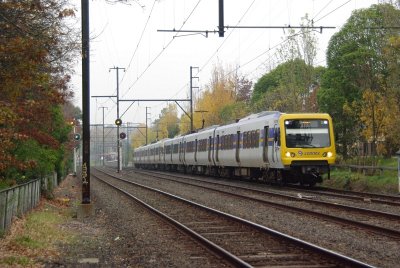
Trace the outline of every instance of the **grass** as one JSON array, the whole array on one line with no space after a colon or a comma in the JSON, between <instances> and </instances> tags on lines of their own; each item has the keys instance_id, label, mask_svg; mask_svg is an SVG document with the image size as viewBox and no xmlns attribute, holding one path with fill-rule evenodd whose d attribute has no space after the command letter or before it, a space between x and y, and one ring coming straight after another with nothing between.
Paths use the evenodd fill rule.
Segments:
<instances>
[{"instance_id":1,"label":"grass","mask_svg":"<svg viewBox=\"0 0 400 268\"><path fill-rule=\"evenodd\" d=\"M0 264L2 263L6 265L13 266L17 265L25 267L30 266L33 264L31 260L30 259L26 257L21 257L12 256L8 257L5 257Z\"/></svg>"},{"instance_id":2,"label":"grass","mask_svg":"<svg viewBox=\"0 0 400 268\"><path fill-rule=\"evenodd\" d=\"M18 265L24 267L32 267L42 259L52 258L58 255L57 245L60 243L73 243L76 239L75 235L60 228L61 224L68 222L71 217L67 213L50 203L47 202L37 210L30 214L24 219L20 221L20 225L13 231L11 235L7 236L7 241L0 241L0 247L5 248L4 254L0 254L0 267L7 266L12 267Z\"/></svg>"},{"instance_id":3,"label":"grass","mask_svg":"<svg viewBox=\"0 0 400 268\"><path fill-rule=\"evenodd\" d=\"M347 168L333 168L331 172L331 178L329 181L325 174L324 179L323 186L358 191L364 191L381 193L394 194L398 194L398 177L397 170L387 170L371 172L352 171ZM365 163L364 165L370 165L371 162L377 163L377 166L382 167L397 167L397 158L375 158L373 159L353 159L350 161L343 162L340 164L354 164L363 165L360 163Z\"/></svg>"},{"instance_id":4,"label":"grass","mask_svg":"<svg viewBox=\"0 0 400 268\"><path fill-rule=\"evenodd\" d=\"M11 187L15 185L16 184L15 180L10 180L0 179L0 190L6 189Z\"/></svg>"}]
</instances>

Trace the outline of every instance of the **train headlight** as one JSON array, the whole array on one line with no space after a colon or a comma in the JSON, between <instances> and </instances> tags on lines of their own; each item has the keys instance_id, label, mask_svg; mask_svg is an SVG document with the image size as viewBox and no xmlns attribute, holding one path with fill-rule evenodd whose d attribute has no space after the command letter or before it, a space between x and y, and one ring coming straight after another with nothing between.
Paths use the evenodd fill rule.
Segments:
<instances>
[{"instance_id":1,"label":"train headlight","mask_svg":"<svg viewBox=\"0 0 400 268\"><path fill-rule=\"evenodd\" d=\"M328 152L327 155L328 157L332 157L333 155L333 153L332 152Z\"/></svg>"},{"instance_id":2,"label":"train headlight","mask_svg":"<svg viewBox=\"0 0 400 268\"><path fill-rule=\"evenodd\" d=\"M295 153L291 152L286 152L285 156L288 158L292 157L293 159L295 157Z\"/></svg>"},{"instance_id":3,"label":"train headlight","mask_svg":"<svg viewBox=\"0 0 400 268\"><path fill-rule=\"evenodd\" d=\"M333 155L333 153L331 152L325 152L321 155L324 157L332 157Z\"/></svg>"}]
</instances>

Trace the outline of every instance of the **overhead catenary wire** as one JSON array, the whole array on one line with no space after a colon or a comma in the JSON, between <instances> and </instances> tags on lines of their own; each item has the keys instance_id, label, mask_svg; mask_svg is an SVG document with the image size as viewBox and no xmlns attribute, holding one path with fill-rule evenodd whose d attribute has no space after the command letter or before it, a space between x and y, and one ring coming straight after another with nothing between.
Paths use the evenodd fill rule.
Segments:
<instances>
[{"instance_id":1,"label":"overhead catenary wire","mask_svg":"<svg viewBox=\"0 0 400 268\"><path fill-rule=\"evenodd\" d=\"M314 21L317 16L324 10L326 9L324 8L326 8L335 0L330 0L317 14L313 16L312 21Z\"/></svg>"},{"instance_id":2,"label":"overhead catenary wire","mask_svg":"<svg viewBox=\"0 0 400 268\"><path fill-rule=\"evenodd\" d=\"M125 95L130 91L149 69L165 51L171 44L174 41L178 34L175 34L172 38L153 59L148 65L145 69L129 87ZM184 20L180 28L180 30L181 30L192 15L202 0L199 0L194 7L187 18Z\"/></svg>"},{"instance_id":3,"label":"overhead catenary wire","mask_svg":"<svg viewBox=\"0 0 400 268\"><path fill-rule=\"evenodd\" d=\"M156 57L151 61L145 69L137 78L128 88L128 90L122 95L124 96L128 94L129 92L134 86L149 69L165 51L171 44L174 41L178 34L175 34L172 39L168 42L166 46L163 46L162 50L158 53ZM182 29L193 14L201 2L203 0L199 0L194 6L190 13L189 14L183 22L180 28L181 29ZM114 105L109 111L107 114L107 116L114 110L116 105ZM158 0L155 0L155 3ZM153 5L154 8L154 4Z\"/></svg>"},{"instance_id":4,"label":"overhead catenary wire","mask_svg":"<svg viewBox=\"0 0 400 268\"><path fill-rule=\"evenodd\" d=\"M124 73L122 78L121 80L121 84L122 84L127 73L128 72L134 58L137 52L142 40L144 34L146 30L151 17L157 0L154 0L153 4L150 11L149 15L141 33L140 37L134 51L126 68L126 72Z\"/></svg>"},{"instance_id":5,"label":"overhead catenary wire","mask_svg":"<svg viewBox=\"0 0 400 268\"><path fill-rule=\"evenodd\" d=\"M297 32L292 35L288 36L286 39L275 45L273 47L266 50L257 56L248 61L243 64L240 65L236 68L230 72L228 72L225 76L229 75L233 72L235 72L240 69L261 57L265 54L278 47L285 43L289 40L289 38L293 37L299 34L301 32ZM317 22L330 15L350 2L352 1L350 0L349 0L344 3L330 11L322 17L316 21L313 22ZM250 73L257 69L262 65L269 59L273 56L270 56L264 61L255 68ZM333 0L332 0L320 10L314 18L324 10ZM275 55L276 53L272 54ZM322 62L324 61L319 61Z\"/></svg>"},{"instance_id":6,"label":"overhead catenary wire","mask_svg":"<svg viewBox=\"0 0 400 268\"><path fill-rule=\"evenodd\" d=\"M224 75L224 77L225 77L235 72L261 57L272 50L277 48L285 43L289 40L289 38L293 37L299 34L301 32L297 32L292 35L289 36L284 40L277 44L272 47L271 47L255 57L251 59L243 64L241 64L229 72ZM315 22L317 22L328 16L347 4L352 0L348 0L348 1L342 4L336 8L326 14L322 17ZM203 65L201 69L202 70L214 56L222 46L224 44L221 44L221 45L207 61L206 64ZM251 71L248 73L250 73L257 69L273 56L277 53L276 52L271 56L270 56L264 61ZM333 0L332 0L320 10L314 18L322 12ZM241 28L239 27L232 27L233 29L237 28ZM331 28L333 27L328 27Z\"/></svg>"},{"instance_id":7,"label":"overhead catenary wire","mask_svg":"<svg viewBox=\"0 0 400 268\"><path fill-rule=\"evenodd\" d=\"M259 54L255 57L252 58L237 66L234 71L242 69L258 59L262 59L265 55L265 54L269 53L274 50L278 46L284 42L278 44L271 47L270 44L268 49ZM130 86L128 90L124 95L128 93L135 85L142 76L147 72L151 65L155 63L155 62L161 55L170 44L177 35L175 35L153 60L141 74L135 82ZM316 14L313 19L318 19L317 22L329 16L337 10L349 3L350 1L345 2L338 7L333 10L329 11L328 13L324 14L319 18L318 17L323 11L327 9L327 8L333 0L332 0L327 4L320 10ZM210 62L226 43L225 39L222 44L218 48L211 56L203 65L200 71L205 71L205 67L209 65ZM185 85L175 94L178 94L187 88L187 82ZM255 68L258 69L261 65L265 63L265 59L264 61ZM268 54L267 60L272 57ZM245 59L242 54L241 59ZM230 34L226 37L229 38Z\"/></svg>"},{"instance_id":8,"label":"overhead catenary wire","mask_svg":"<svg viewBox=\"0 0 400 268\"><path fill-rule=\"evenodd\" d=\"M232 34L235 31L231 31L226 38L225 37L223 41L220 45L216 50L209 58L199 69L199 73L201 73L203 70L208 64L211 60L218 52L221 48L226 42ZM255 0L252 1L252 2L241 17L238 21L236 25L237 26L239 25L242 20L246 15L253 5L255 1Z\"/></svg>"},{"instance_id":9,"label":"overhead catenary wire","mask_svg":"<svg viewBox=\"0 0 400 268\"><path fill-rule=\"evenodd\" d=\"M353 0L350 0L346 1L346 2L342 4L338 7L329 12L322 17L315 21L313 22L317 22L328 16L339 9L346 5Z\"/></svg>"}]
</instances>

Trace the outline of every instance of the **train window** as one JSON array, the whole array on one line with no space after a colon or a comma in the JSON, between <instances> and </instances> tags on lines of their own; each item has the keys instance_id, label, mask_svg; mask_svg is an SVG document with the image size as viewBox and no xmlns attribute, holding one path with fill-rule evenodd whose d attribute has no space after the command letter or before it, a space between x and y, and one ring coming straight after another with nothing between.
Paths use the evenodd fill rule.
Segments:
<instances>
[{"instance_id":1,"label":"train window","mask_svg":"<svg viewBox=\"0 0 400 268\"><path fill-rule=\"evenodd\" d=\"M243 148L246 149L247 147L247 132L244 132L243 135Z\"/></svg>"},{"instance_id":2,"label":"train window","mask_svg":"<svg viewBox=\"0 0 400 268\"><path fill-rule=\"evenodd\" d=\"M253 129L251 132L251 148L254 148L255 146L255 132Z\"/></svg>"},{"instance_id":3,"label":"train window","mask_svg":"<svg viewBox=\"0 0 400 268\"><path fill-rule=\"evenodd\" d=\"M225 134L223 137L223 150L226 150L227 138L227 137Z\"/></svg>"},{"instance_id":4,"label":"train window","mask_svg":"<svg viewBox=\"0 0 400 268\"><path fill-rule=\"evenodd\" d=\"M285 120L285 135L286 143L287 147L292 148L320 148L329 147L331 143L329 135L329 124L328 120L318 119L296 119L294 120Z\"/></svg>"},{"instance_id":5,"label":"train window","mask_svg":"<svg viewBox=\"0 0 400 268\"><path fill-rule=\"evenodd\" d=\"M216 140L216 161L219 162L219 157L218 153L219 154L220 141L220 137L221 136L217 135Z\"/></svg>"},{"instance_id":6,"label":"train window","mask_svg":"<svg viewBox=\"0 0 400 268\"><path fill-rule=\"evenodd\" d=\"M240 138L241 136L240 131L237 131L236 140L236 147L235 154L236 162L238 162L239 164L240 160Z\"/></svg>"},{"instance_id":7,"label":"train window","mask_svg":"<svg viewBox=\"0 0 400 268\"><path fill-rule=\"evenodd\" d=\"M252 131L249 131L248 138L248 148L252 148L253 146L253 135Z\"/></svg>"}]
</instances>

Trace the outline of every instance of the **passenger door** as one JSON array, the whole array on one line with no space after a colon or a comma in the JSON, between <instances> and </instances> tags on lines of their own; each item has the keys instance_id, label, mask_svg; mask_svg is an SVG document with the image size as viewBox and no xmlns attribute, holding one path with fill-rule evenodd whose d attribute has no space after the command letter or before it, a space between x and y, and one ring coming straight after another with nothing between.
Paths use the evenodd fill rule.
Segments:
<instances>
[{"instance_id":1,"label":"passenger door","mask_svg":"<svg viewBox=\"0 0 400 268\"><path fill-rule=\"evenodd\" d=\"M273 153L274 157L273 155L274 162L279 162L280 160L279 156L280 154L280 130L278 126L278 125L275 124L274 129L274 140L273 145L274 143Z\"/></svg>"},{"instance_id":2,"label":"passenger door","mask_svg":"<svg viewBox=\"0 0 400 268\"><path fill-rule=\"evenodd\" d=\"M264 137L263 154L263 161L268 164L269 164L268 149L268 138L269 126L264 126Z\"/></svg>"},{"instance_id":3,"label":"passenger door","mask_svg":"<svg viewBox=\"0 0 400 268\"><path fill-rule=\"evenodd\" d=\"M238 163L240 163L240 134L241 136L240 131L237 131L236 140L236 151L235 156L237 164Z\"/></svg>"}]
</instances>

